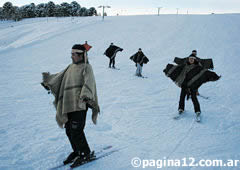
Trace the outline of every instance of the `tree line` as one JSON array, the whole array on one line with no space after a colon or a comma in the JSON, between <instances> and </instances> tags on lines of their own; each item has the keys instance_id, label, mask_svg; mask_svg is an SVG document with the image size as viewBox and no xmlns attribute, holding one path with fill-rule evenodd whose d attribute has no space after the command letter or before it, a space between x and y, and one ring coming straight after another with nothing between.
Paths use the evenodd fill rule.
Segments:
<instances>
[{"instance_id":1,"label":"tree line","mask_svg":"<svg viewBox=\"0 0 240 170\"><path fill-rule=\"evenodd\" d=\"M12 2L8 2L4 3L3 7L0 7L0 20L13 20L18 21L24 18L47 17L59 17L80 16L92 16L97 15L97 10L93 7L92 7L88 9L86 7L82 7L75 1L71 2L70 4L66 2L62 3L59 5L51 1L47 3L43 3L36 5L33 3L19 7L17 6L13 6Z\"/></svg>"}]
</instances>

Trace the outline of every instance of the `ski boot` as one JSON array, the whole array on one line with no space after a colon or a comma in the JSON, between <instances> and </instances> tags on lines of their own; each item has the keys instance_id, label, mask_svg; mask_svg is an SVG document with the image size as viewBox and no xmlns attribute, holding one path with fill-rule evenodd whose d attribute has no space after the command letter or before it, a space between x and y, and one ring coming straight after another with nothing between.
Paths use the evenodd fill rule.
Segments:
<instances>
[{"instance_id":1,"label":"ski boot","mask_svg":"<svg viewBox=\"0 0 240 170\"><path fill-rule=\"evenodd\" d=\"M73 152L71 153L70 154L67 158L67 159L63 161L63 163L64 165L74 162L74 159L78 156L77 153Z\"/></svg>"},{"instance_id":2,"label":"ski boot","mask_svg":"<svg viewBox=\"0 0 240 170\"><path fill-rule=\"evenodd\" d=\"M200 116L201 112L196 112L196 116L195 120L196 118L196 122L200 122L201 121L201 117Z\"/></svg>"},{"instance_id":3,"label":"ski boot","mask_svg":"<svg viewBox=\"0 0 240 170\"><path fill-rule=\"evenodd\" d=\"M90 152L90 153L85 155L84 153L79 155L79 157L78 155L74 162L70 167L73 168L77 167L81 165L91 161L95 159L96 159L96 157L94 153L94 151Z\"/></svg>"}]
</instances>

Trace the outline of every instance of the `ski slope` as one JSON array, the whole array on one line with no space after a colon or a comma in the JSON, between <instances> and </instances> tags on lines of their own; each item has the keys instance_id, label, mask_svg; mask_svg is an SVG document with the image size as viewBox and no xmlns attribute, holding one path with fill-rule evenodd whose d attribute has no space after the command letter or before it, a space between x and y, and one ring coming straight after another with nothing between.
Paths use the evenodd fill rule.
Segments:
<instances>
[{"instance_id":1,"label":"ski slope","mask_svg":"<svg viewBox=\"0 0 240 170\"><path fill-rule=\"evenodd\" d=\"M50 18L30 19L19 22L0 22L0 90L0 169L48 169L59 165L71 151L71 148L64 131L58 127L55 118L55 110L52 104L53 98L40 85L42 72L47 71L54 73L61 71L71 62L70 54L72 45L76 43L84 43L86 39L93 47L88 54L90 62L93 67L96 80L101 113L99 117L97 126L93 125L89 110L85 130L86 136L91 149L96 151L105 146L111 145L119 151L97 161L83 166L79 169L102 170L143 169L131 166L131 159L135 157L142 159L179 159L194 157L197 161L203 159L239 160L240 156L240 115L240 85L239 80L240 48L240 15L236 14L228 15L173 15L151 16L129 16L107 17L103 23L100 17L72 18ZM176 56L181 57L187 57L193 49L198 50L198 56L202 58L213 58L216 73L223 76L218 82L204 84L199 90L202 95L209 96L208 101L199 97L202 113L202 122L197 124L194 120L194 113L191 100L186 102L186 112L184 118L177 121L172 119L177 112L180 90L162 71L167 63L171 63ZM143 67L143 75L149 78L144 79L134 76L136 67L129 57L136 52L140 47L151 61ZM117 54L116 65L120 70L108 69L108 58L102 54L111 42L123 48L123 52ZM198 170L202 167L168 167L164 169ZM207 170L218 169L234 170L240 167L206 167Z\"/></svg>"}]
</instances>

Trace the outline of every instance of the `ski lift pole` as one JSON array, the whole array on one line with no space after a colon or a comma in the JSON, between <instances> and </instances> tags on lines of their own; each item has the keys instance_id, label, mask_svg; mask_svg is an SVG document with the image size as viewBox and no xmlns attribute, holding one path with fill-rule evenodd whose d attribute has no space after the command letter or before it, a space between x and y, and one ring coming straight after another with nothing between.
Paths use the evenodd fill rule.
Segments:
<instances>
[{"instance_id":1,"label":"ski lift pole","mask_svg":"<svg viewBox=\"0 0 240 170\"><path fill-rule=\"evenodd\" d=\"M112 8L110 6L106 6L103 5L98 7L99 8L103 8L103 13L102 16L103 14L102 20L104 20L105 12L105 8Z\"/></svg>"}]
</instances>

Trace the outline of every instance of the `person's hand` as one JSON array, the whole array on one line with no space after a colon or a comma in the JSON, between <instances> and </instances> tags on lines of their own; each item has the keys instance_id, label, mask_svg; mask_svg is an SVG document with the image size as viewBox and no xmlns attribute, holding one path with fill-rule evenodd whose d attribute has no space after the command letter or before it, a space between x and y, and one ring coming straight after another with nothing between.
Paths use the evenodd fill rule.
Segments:
<instances>
[{"instance_id":1,"label":"person's hand","mask_svg":"<svg viewBox=\"0 0 240 170\"><path fill-rule=\"evenodd\" d=\"M97 121L98 113L96 114L92 114L92 120L95 125L97 124Z\"/></svg>"},{"instance_id":2,"label":"person's hand","mask_svg":"<svg viewBox=\"0 0 240 170\"><path fill-rule=\"evenodd\" d=\"M50 74L49 72L44 72L42 73L43 79L44 82Z\"/></svg>"}]
</instances>

